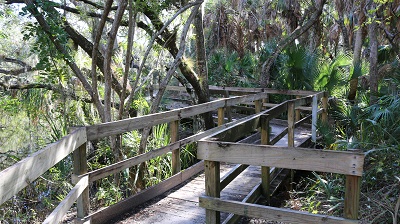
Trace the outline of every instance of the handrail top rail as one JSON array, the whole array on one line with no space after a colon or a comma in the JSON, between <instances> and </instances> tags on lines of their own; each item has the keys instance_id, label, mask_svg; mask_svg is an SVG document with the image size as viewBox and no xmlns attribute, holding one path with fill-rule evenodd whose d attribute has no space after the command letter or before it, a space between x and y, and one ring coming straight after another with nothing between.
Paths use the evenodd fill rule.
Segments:
<instances>
[{"instance_id":1,"label":"handrail top rail","mask_svg":"<svg viewBox=\"0 0 400 224\"><path fill-rule=\"evenodd\" d=\"M224 87L210 85L209 88L210 92L228 91L232 92L251 93L258 93L263 92L272 94L276 94L297 95L301 95L303 96L312 95L323 92L325 91L298 90L290 90L266 88L256 88L236 87L228 87L222 86ZM186 91L186 88L182 86L168 86L167 85L166 90L177 91ZM154 87L159 88L159 85L153 85Z\"/></svg>"},{"instance_id":2,"label":"handrail top rail","mask_svg":"<svg viewBox=\"0 0 400 224\"><path fill-rule=\"evenodd\" d=\"M88 138L88 140L93 140L104 137L128 132L133 130L142 129L147 127L169 122L213 111L219 108L231 106L245 102L259 100L266 97L268 93L264 92L257 92L259 93L240 96L235 96L227 98L223 98L209 102L195 105L152 114L144 115L140 117L129 118L116 121L86 126ZM299 99L288 100L284 102L303 102L303 100L308 101L311 97L315 96L319 99L327 93L325 92L313 92L313 94L307 95ZM304 105L301 103L296 103L296 106Z\"/></svg>"}]
</instances>

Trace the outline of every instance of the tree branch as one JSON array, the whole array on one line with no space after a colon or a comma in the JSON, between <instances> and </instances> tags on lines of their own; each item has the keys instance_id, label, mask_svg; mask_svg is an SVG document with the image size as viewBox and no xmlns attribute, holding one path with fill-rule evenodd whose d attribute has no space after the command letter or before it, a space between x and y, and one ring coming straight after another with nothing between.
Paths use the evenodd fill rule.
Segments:
<instances>
[{"instance_id":1,"label":"tree branch","mask_svg":"<svg viewBox=\"0 0 400 224\"><path fill-rule=\"evenodd\" d=\"M31 66L21 60L7 57L0 55L0 61L17 64L21 66L23 68L10 70L0 69L0 73L6 74L8 75L17 76L23 73L24 73L36 70Z\"/></svg>"},{"instance_id":2,"label":"tree branch","mask_svg":"<svg viewBox=\"0 0 400 224\"><path fill-rule=\"evenodd\" d=\"M269 75L270 69L282 50L300 36L304 33L317 21L323 10L323 7L326 2L326 0L320 0L317 5L317 9L315 12L306 23L302 26L297 27L289 36L280 41L276 48L269 58L263 63L261 72L260 77L260 83L263 88L267 87L269 83L270 73Z\"/></svg>"}]
</instances>

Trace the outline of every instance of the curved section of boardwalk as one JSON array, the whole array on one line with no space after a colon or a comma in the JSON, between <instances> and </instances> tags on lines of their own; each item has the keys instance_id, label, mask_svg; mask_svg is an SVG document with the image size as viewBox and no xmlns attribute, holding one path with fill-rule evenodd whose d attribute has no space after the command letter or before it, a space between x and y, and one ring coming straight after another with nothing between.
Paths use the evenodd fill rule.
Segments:
<instances>
[{"instance_id":1,"label":"curved section of boardwalk","mask_svg":"<svg viewBox=\"0 0 400 224\"><path fill-rule=\"evenodd\" d=\"M131 223L146 224L160 223L189 224L205 223L205 209L198 206L199 196L204 195L205 189L204 172L191 180L175 189L164 194L156 199L137 209L129 214L130 216L122 220L115 222L121 224ZM238 201L243 200L257 184L261 183L261 171L260 167L252 166L248 166L237 178L227 185L221 192L221 198ZM296 135L295 144L296 146L311 136L309 129L297 128L295 131ZM221 178L230 171L236 164L221 164ZM272 125L272 131L271 135L273 136L281 132L285 128L283 126L276 124ZM287 146L287 138L286 136L275 145L282 146ZM225 220L228 215L227 213L221 213L221 220Z\"/></svg>"},{"instance_id":2,"label":"curved section of boardwalk","mask_svg":"<svg viewBox=\"0 0 400 224\"><path fill-rule=\"evenodd\" d=\"M156 223L179 223L183 224L192 223L205 223L205 209L198 206L199 196L204 195L204 174L200 174L200 175L180 187L179 189L173 190L163 195L162 199L156 201L152 201L147 207L141 209L130 217L116 223L141 223L145 224ZM234 181L227 186L221 193L221 198L240 201L252 190L252 188L260 182L260 168L251 166L247 169ZM223 164L221 167L221 176L228 172L235 165ZM226 219L227 213L221 215L222 219Z\"/></svg>"}]
</instances>

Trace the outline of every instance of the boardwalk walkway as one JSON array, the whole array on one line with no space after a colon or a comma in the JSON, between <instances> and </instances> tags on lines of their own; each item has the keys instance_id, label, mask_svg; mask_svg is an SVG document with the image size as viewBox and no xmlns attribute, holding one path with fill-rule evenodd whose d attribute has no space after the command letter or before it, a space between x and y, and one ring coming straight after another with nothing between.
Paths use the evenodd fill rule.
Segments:
<instances>
[{"instance_id":1,"label":"boardwalk walkway","mask_svg":"<svg viewBox=\"0 0 400 224\"><path fill-rule=\"evenodd\" d=\"M204 172L186 183L170 191L138 208L135 209L120 220L114 223L123 224L129 223L146 224L160 223L189 224L205 223L205 209L198 206L199 196L204 195L205 189ZM240 201L249 194L253 187L260 183L261 174L260 167L250 166L244 171L221 192L221 198ZM298 145L311 135L309 129L297 128L295 131L295 145ZM237 164L221 164L221 178L233 168ZM272 137L281 132L285 128L283 125L275 124L272 127ZM282 146L287 146L287 135L275 145ZM221 220L225 220L228 214L221 212Z\"/></svg>"}]
</instances>

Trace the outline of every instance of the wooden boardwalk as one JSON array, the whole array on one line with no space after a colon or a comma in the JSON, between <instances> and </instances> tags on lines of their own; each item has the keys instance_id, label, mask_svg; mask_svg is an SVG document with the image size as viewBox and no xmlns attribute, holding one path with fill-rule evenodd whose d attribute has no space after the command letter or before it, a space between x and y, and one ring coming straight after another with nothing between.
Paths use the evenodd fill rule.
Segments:
<instances>
[{"instance_id":1,"label":"wooden boardwalk","mask_svg":"<svg viewBox=\"0 0 400 224\"><path fill-rule=\"evenodd\" d=\"M140 207L135 209L120 220L114 223L123 224L129 223L146 224L161 223L190 224L205 223L205 209L198 206L199 196L204 195L205 187L204 173L202 173L191 180L153 200ZM255 186L261 182L261 171L260 167L254 166L250 166L244 171L221 191L221 198L231 200L240 201L246 197ZM295 131L295 145L298 145L311 135L309 129L297 128ZM237 164L221 164L221 178L233 168ZM283 125L273 124L271 136L273 137L284 129ZM287 135L275 145L282 146L287 146ZM227 213L221 213L221 220L225 220L228 215Z\"/></svg>"}]
</instances>

